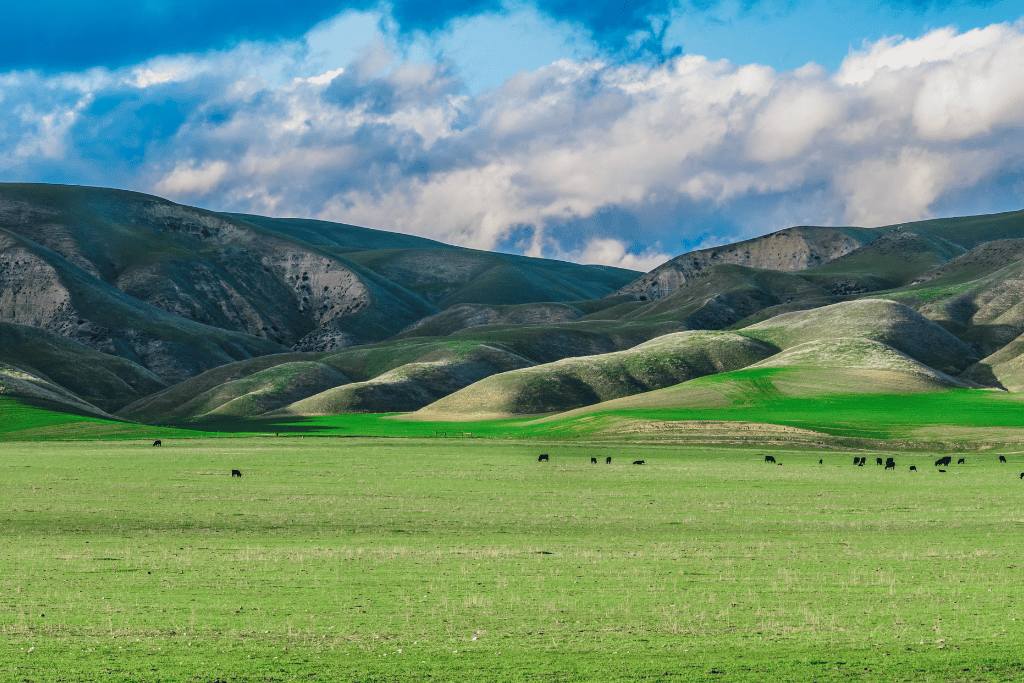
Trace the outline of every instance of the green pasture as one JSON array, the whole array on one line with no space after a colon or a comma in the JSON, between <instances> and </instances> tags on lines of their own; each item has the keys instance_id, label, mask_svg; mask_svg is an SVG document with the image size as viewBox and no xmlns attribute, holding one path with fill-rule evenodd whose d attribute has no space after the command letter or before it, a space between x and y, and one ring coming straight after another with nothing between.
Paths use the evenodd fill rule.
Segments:
<instances>
[{"instance_id":1,"label":"green pasture","mask_svg":"<svg viewBox=\"0 0 1024 683\"><path fill-rule=\"evenodd\" d=\"M648 420L702 420L747 421L792 426L838 436L877 439L897 439L914 438L927 429L932 440L962 440L969 430L979 428L1012 430L1024 428L1024 404L1020 394L984 390L954 389L930 393L902 394L861 394L851 393L810 396L786 396L775 390L770 377L778 368L740 370L730 374L729 381L746 380L747 395L730 406L681 409L656 405L656 392L638 397L632 409L603 410L598 406L584 410L592 419L586 420L572 414L535 423L534 429L546 426L550 437L575 431L577 423L594 432L614 418L629 417ZM711 375L692 382L712 385L727 378ZM652 404L647 408L643 404L649 396Z\"/></svg>"},{"instance_id":2,"label":"green pasture","mask_svg":"<svg viewBox=\"0 0 1024 683\"><path fill-rule=\"evenodd\" d=\"M1024 407L1019 394L981 390L954 390L914 394L844 394L813 396L785 396L773 390L769 378L776 368L730 372L730 379L749 377L750 394L730 406L681 409L654 405L611 410L596 406L562 416L474 421L421 421L397 419L395 415L364 414L216 421L174 426L154 426L110 421L56 412L15 399L0 396L0 441L63 440L108 440L175 437L180 438L287 435L295 436L528 439L558 440L584 438L616 439L635 438L614 434L614 425L623 419L679 421L702 420L759 422L797 427L835 436L874 439L922 439L929 441L973 440L976 429L1015 431L1024 428ZM721 380L716 375L692 381L712 384ZM1020 432L1005 437L1009 441L1021 441Z\"/></svg>"},{"instance_id":3,"label":"green pasture","mask_svg":"<svg viewBox=\"0 0 1024 683\"><path fill-rule=\"evenodd\" d=\"M0 681L607 681L648 679L690 681L1004 681L1024 678L1021 534L1024 529L1024 454L1007 454L1008 465L975 453L940 475L930 454L896 454L897 468L853 467L850 453L772 450L780 465L766 464L758 450L634 444L463 439L334 439L283 437L165 440L161 449L147 441L5 442L3 448L0 520Z\"/></svg>"}]
</instances>

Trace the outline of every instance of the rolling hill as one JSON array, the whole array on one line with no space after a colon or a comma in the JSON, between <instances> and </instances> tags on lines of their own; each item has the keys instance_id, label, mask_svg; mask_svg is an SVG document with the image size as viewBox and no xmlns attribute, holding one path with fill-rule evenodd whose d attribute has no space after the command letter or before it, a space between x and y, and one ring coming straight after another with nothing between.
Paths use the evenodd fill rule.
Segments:
<instances>
[{"instance_id":1,"label":"rolling hill","mask_svg":"<svg viewBox=\"0 0 1024 683\"><path fill-rule=\"evenodd\" d=\"M378 412L417 412L417 418L541 414L610 408L622 402L729 401L835 392L934 392L974 385L1019 391L1024 381L1024 212L929 220L875 228L799 226L742 242L683 254L647 273L464 249L419 237L324 221L219 213L115 189L0 183L0 373L5 393L77 411L154 423Z\"/></svg>"},{"instance_id":2,"label":"rolling hill","mask_svg":"<svg viewBox=\"0 0 1024 683\"><path fill-rule=\"evenodd\" d=\"M735 334L724 332L690 331L664 335L624 351L566 359L533 367L490 376L431 404L417 413L420 419L445 419L455 415L461 419L494 419L512 416L560 412L674 385L698 377L739 369L776 353L778 348Z\"/></svg>"}]
</instances>

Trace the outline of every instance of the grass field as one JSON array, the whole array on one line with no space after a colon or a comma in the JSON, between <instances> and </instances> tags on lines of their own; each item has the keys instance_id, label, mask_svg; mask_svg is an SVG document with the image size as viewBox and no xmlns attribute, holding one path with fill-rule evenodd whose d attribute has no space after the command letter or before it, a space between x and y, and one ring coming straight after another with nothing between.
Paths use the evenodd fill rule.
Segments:
<instances>
[{"instance_id":1,"label":"grass field","mask_svg":"<svg viewBox=\"0 0 1024 683\"><path fill-rule=\"evenodd\" d=\"M716 449L644 444L531 443L476 439L305 439L301 438L167 439L159 450L142 441L4 443L0 523L0 681L213 681L331 680L372 681L832 680L999 681L1024 678L1021 532L1024 527L1024 454L1009 454L1006 466L990 455L967 455L967 462L939 475L931 454L897 454L897 471L853 466L849 453L772 450L782 466L766 465L758 449ZM537 463L538 452L550 452L550 463Z\"/></svg>"}]
</instances>

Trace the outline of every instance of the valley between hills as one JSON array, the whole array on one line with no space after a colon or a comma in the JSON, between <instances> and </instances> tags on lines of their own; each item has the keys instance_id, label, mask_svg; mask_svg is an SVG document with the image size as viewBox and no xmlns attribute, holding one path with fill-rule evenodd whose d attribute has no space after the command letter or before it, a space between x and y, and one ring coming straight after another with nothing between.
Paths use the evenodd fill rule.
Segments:
<instances>
[{"instance_id":1,"label":"valley between hills","mask_svg":"<svg viewBox=\"0 0 1024 683\"><path fill-rule=\"evenodd\" d=\"M161 429L257 432L346 425L356 433L422 434L451 424L465 430L561 439L584 432L596 438L739 442L753 433L787 442L845 447L868 441L959 443L964 449L1024 442L1024 421L1017 417L1024 377L1024 212L932 220L879 227L794 227L742 242L682 254L648 273L460 248L413 236L323 221L218 213L120 190L33 184L0 184L0 397L7 427L2 438L21 438L65 418L88 434L157 432Z\"/></svg>"}]
</instances>

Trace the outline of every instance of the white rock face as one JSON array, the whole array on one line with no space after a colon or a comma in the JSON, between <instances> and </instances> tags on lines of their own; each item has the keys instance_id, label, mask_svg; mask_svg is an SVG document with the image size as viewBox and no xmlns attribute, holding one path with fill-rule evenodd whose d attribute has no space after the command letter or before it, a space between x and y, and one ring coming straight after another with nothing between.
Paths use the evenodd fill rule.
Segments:
<instances>
[{"instance_id":1,"label":"white rock face","mask_svg":"<svg viewBox=\"0 0 1024 683\"><path fill-rule=\"evenodd\" d=\"M850 253L873 239L873 234L863 230L853 231L823 227L795 227L743 242L686 253L662 265L620 290L619 294L636 294L652 300L660 299L674 292L684 283L711 267L726 264L792 272L818 266Z\"/></svg>"}]
</instances>

